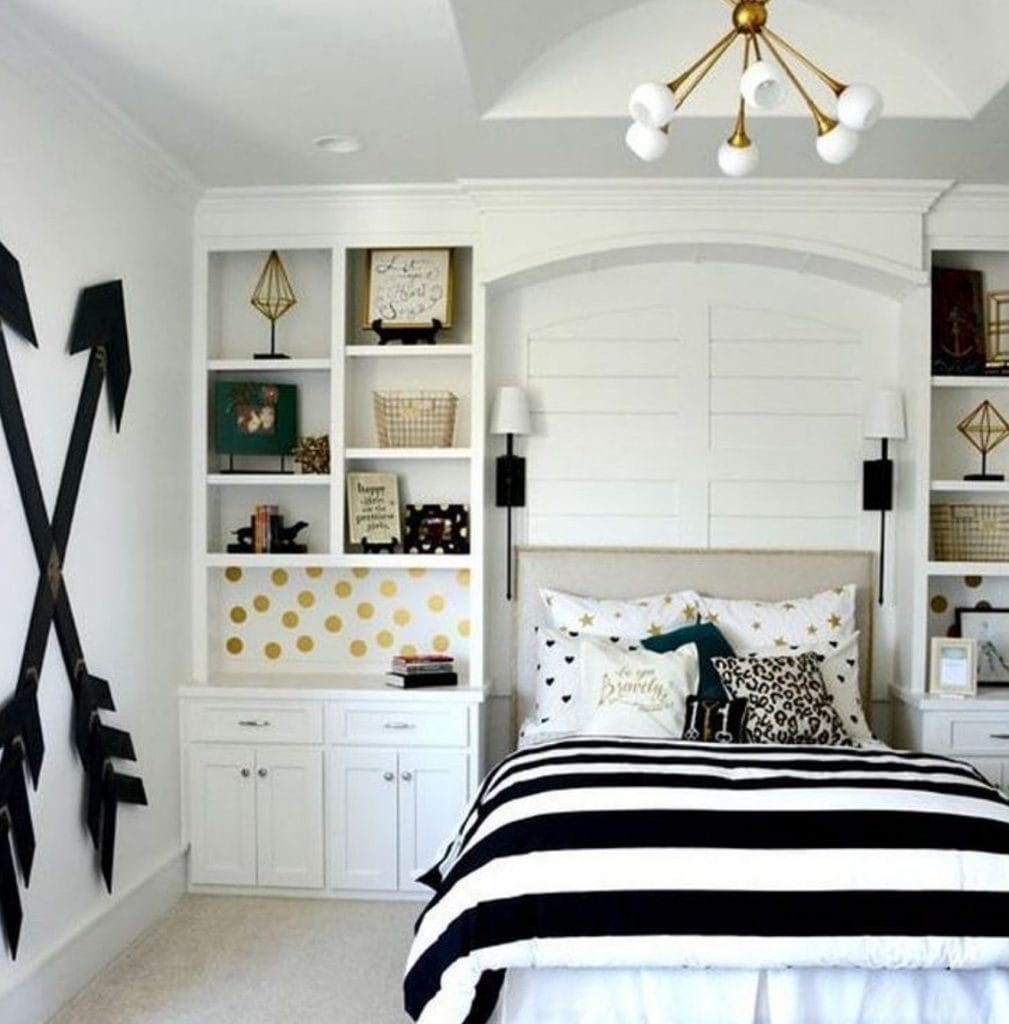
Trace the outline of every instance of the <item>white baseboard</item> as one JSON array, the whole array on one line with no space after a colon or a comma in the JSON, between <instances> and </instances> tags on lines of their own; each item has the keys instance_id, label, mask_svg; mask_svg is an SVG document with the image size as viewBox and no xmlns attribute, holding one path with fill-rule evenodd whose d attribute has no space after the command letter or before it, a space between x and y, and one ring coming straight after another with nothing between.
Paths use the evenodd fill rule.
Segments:
<instances>
[{"instance_id":1,"label":"white baseboard","mask_svg":"<svg viewBox=\"0 0 1009 1024\"><path fill-rule=\"evenodd\" d=\"M4 991L0 989L0 1020L5 1024L43 1024L145 931L166 915L184 893L186 884L185 851L179 850L169 855L143 879L122 894L112 906L98 912L38 957L29 974Z\"/></svg>"}]
</instances>

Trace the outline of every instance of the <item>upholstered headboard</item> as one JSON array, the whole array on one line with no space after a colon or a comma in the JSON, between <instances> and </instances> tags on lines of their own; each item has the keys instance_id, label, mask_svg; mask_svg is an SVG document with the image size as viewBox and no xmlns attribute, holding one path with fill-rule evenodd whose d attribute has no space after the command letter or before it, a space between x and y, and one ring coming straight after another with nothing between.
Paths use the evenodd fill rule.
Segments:
<instances>
[{"instance_id":1,"label":"upholstered headboard","mask_svg":"<svg viewBox=\"0 0 1009 1024\"><path fill-rule=\"evenodd\" d=\"M856 584L856 623L860 633L860 686L867 715L871 709L873 554L862 551L797 551L689 549L569 548L529 547L518 549L515 615L515 658L513 666L517 722L523 720L533 704L536 660L535 626L548 624L547 613L538 592L542 586L581 595L605 598L628 598L660 594L670 590L691 589L708 596L775 601L809 595L849 583Z\"/></svg>"}]
</instances>

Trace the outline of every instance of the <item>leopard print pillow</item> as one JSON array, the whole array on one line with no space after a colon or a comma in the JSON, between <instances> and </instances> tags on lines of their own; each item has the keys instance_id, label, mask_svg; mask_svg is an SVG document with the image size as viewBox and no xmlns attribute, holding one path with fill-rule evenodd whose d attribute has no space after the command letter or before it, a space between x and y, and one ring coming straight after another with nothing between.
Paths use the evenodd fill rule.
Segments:
<instances>
[{"instance_id":1,"label":"leopard print pillow","mask_svg":"<svg viewBox=\"0 0 1009 1024\"><path fill-rule=\"evenodd\" d=\"M853 744L832 704L820 671L821 657L811 652L794 657L767 657L751 656L736 658L715 657L712 661L724 685L733 698L746 698L748 703L747 731L750 743L849 746Z\"/></svg>"}]
</instances>

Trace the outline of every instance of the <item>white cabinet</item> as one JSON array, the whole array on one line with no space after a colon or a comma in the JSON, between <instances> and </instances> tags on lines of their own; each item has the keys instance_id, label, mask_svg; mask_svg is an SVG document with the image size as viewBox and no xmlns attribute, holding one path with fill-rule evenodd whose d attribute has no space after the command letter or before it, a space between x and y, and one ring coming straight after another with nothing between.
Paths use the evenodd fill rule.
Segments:
<instances>
[{"instance_id":1,"label":"white cabinet","mask_svg":"<svg viewBox=\"0 0 1009 1024\"><path fill-rule=\"evenodd\" d=\"M312 748L235 746L194 743L189 747L189 787L188 800L191 847L191 880L193 884L322 888L323 879L322 750Z\"/></svg>"},{"instance_id":2,"label":"white cabinet","mask_svg":"<svg viewBox=\"0 0 1009 1024\"><path fill-rule=\"evenodd\" d=\"M429 866L463 810L467 796L468 756L456 751L334 748L329 754L328 775L329 794L330 886L339 889L368 889L392 891L427 892L427 888L413 881L416 874Z\"/></svg>"},{"instance_id":3,"label":"white cabinet","mask_svg":"<svg viewBox=\"0 0 1009 1024\"><path fill-rule=\"evenodd\" d=\"M926 751L970 762L994 785L1004 788L1009 784L1009 690L994 687L975 698L960 699L932 697L899 690L893 690L893 743L899 747Z\"/></svg>"},{"instance_id":4,"label":"white cabinet","mask_svg":"<svg viewBox=\"0 0 1009 1024\"><path fill-rule=\"evenodd\" d=\"M266 690L218 687L185 688L181 712L186 800L185 822L190 843L190 881L195 887L259 887L264 893L315 890L322 896L394 896L429 892L413 878L430 865L459 819L478 782L481 764L481 691L467 688L407 695L389 688L380 677L338 689L272 687Z\"/></svg>"}]
</instances>

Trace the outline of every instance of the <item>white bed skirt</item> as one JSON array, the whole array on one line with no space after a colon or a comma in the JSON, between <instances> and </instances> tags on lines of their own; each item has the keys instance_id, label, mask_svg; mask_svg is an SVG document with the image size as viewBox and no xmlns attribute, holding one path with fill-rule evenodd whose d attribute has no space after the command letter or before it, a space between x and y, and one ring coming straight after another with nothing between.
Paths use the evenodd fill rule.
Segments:
<instances>
[{"instance_id":1,"label":"white bed skirt","mask_svg":"<svg viewBox=\"0 0 1009 1024\"><path fill-rule=\"evenodd\" d=\"M815 968L776 970L547 969L509 969L491 1024L745 1024L1006 1024L1009 1020L1009 970L967 971L929 970L912 971Z\"/></svg>"}]
</instances>

